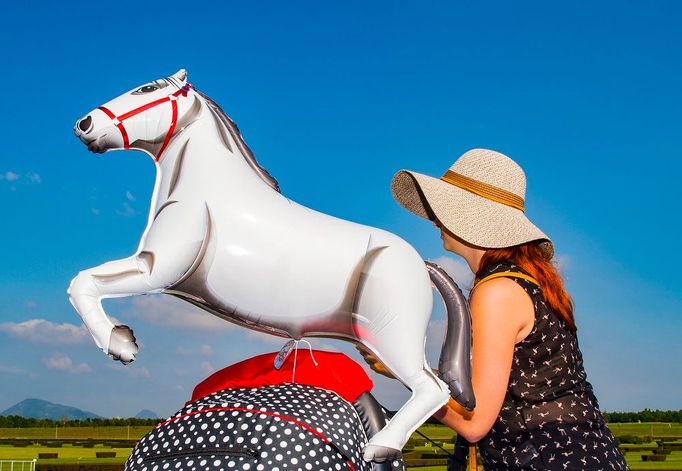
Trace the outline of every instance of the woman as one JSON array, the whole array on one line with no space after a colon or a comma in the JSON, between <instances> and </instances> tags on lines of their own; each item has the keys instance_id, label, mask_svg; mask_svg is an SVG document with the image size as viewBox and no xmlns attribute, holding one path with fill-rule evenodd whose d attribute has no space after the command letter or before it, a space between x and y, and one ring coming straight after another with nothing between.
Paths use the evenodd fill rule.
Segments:
<instances>
[{"instance_id":1,"label":"woman","mask_svg":"<svg viewBox=\"0 0 682 471\"><path fill-rule=\"evenodd\" d=\"M593 470L628 469L605 423L585 373L577 341L571 301L552 263L553 247L551 240L524 215L525 176L521 168L507 156L490 150L476 149L463 154L440 179L404 170L397 173L392 182L393 197L405 208L432 221L441 231L444 248L463 257L477 277L470 298L472 318L473 350L472 380L477 400L477 408L470 414L452 400L437 413L436 417L470 442L477 442L486 470Z\"/></svg>"}]
</instances>

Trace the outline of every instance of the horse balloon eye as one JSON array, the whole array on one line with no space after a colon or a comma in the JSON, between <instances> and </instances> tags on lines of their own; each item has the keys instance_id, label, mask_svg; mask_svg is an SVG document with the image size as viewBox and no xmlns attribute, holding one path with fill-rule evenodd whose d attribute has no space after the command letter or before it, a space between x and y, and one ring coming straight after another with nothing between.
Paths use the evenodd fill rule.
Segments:
<instances>
[{"instance_id":1,"label":"horse balloon eye","mask_svg":"<svg viewBox=\"0 0 682 471\"><path fill-rule=\"evenodd\" d=\"M138 89L135 93L149 93L159 89L159 87L155 85L147 85Z\"/></svg>"}]
</instances>

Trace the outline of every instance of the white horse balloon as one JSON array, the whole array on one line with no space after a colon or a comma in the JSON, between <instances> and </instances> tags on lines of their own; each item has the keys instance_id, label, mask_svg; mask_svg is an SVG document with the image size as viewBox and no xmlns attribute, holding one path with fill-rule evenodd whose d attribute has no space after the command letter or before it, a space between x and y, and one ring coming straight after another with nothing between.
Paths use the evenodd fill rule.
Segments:
<instances>
[{"instance_id":1,"label":"white horse balloon","mask_svg":"<svg viewBox=\"0 0 682 471\"><path fill-rule=\"evenodd\" d=\"M474 406L469 367L470 323L466 302L458 288L436 265L425 263L408 243L389 232L328 216L297 204L282 195L276 182L257 162L231 119L211 100L187 83L184 69L170 77L148 83L97 108L76 123L75 132L88 149L98 153L118 149L138 149L153 157L158 167L147 227L135 255L81 271L70 284L69 297L97 344L105 353L125 364L133 361L138 350L132 331L126 326L115 326L102 309L101 298L160 292L180 297L220 317L245 327L292 339L313 336L341 337L361 345L389 368L391 372L413 392L411 398L365 448L365 460L383 461L397 455L413 431L452 396L468 409ZM440 363L441 376L447 385L433 374L424 357L425 334L432 308L431 281L447 303L448 327Z\"/></svg>"}]
</instances>

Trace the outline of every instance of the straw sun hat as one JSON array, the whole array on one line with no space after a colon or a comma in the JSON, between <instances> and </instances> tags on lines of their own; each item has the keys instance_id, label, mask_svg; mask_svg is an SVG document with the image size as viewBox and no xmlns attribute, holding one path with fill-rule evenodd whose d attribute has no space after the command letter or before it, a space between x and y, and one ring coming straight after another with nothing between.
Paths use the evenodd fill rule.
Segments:
<instances>
[{"instance_id":1,"label":"straw sun hat","mask_svg":"<svg viewBox=\"0 0 682 471\"><path fill-rule=\"evenodd\" d=\"M525 174L518 164L503 154L488 149L473 149L463 154L440 179L407 170L400 170L393 178L391 187L394 197L400 205L421 217L432 220L436 218L452 233L469 244L482 248L500 248L509 247L532 241L539 241L547 260L551 259L554 253L552 242L541 230L531 223L524 213L526 182Z\"/></svg>"}]
</instances>

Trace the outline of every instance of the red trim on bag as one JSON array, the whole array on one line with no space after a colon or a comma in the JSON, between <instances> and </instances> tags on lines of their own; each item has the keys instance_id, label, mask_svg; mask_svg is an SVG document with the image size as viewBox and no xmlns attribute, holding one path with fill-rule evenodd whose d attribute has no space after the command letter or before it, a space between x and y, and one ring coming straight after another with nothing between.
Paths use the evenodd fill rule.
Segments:
<instances>
[{"instance_id":1,"label":"red trim on bag","mask_svg":"<svg viewBox=\"0 0 682 471\"><path fill-rule=\"evenodd\" d=\"M154 427L159 428L165 424L191 416L202 413L218 411L238 411L271 416L283 419L300 426L322 439L326 443L332 443L329 439L316 430L304 423L290 417L274 412L258 410L259 409L253 409L234 407L217 407L213 408L207 408L185 414L179 417L170 418Z\"/></svg>"}]
</instances>

